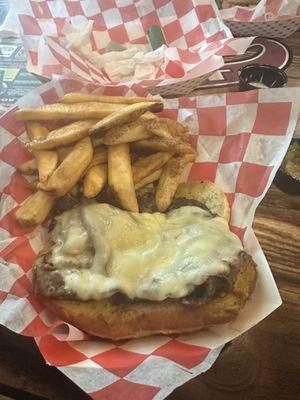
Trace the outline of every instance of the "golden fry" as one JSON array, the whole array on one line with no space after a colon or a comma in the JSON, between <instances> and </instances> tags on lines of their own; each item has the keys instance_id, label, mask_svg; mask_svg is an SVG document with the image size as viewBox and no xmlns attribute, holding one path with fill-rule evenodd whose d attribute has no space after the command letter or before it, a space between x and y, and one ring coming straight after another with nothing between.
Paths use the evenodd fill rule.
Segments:
<instances>
[{"instance_id":1,"label":"golden fry","mask_svg":"<svg viewBox=\"0 0 300 400\"><path fill-rule=\"evenodd\" d=\"M167 124L160 118L156 118L154 119L150 119L147 121L145 121L145 126L148 131L157 136L164 138L172 138L172 135Z\"/></svg>"},{"instance_id":2,"label":"golden fry","mask_svg":"<svg viewBox=\"0 0 300 400\"><path fill-rule=\"evenodd\" d=\"M48 151L44 150L46 151L40 151L34 152L34 154L37 160L38 165L39 179L42 183L43 182L49 179L49 178L55 170L58 164L58 153L55 151Z\"/></svg>"},{"instance_id":3,"label":"golden fry","mask_svg":"<svg viewBox=\"0 0 300 400\"><path fill-rule=\"evenodd\" d=\"M79 180L91 161L93 156L93 149L92 144L90 138L83 138L75 144L72 150L54 172L46 183L40 182L39 185L39 189L46 191L58 197L66 194L77 182Z\"/></svg>"},{"instance_id":4,"label":"golden fry","mask_svg":"<svg viewBox=\"0 0 300 400\"><path fill-rule=\"evenodd\" d=\"M84 177L83 182L83 193L86 198L93 198L95 197L101 192L105 185L107 180L107 165L105 164L100 164L102 165L97 165L93 166L89 169Z\"/></svg>"},{"instance_id":5,"label":"golden fry","mask_svg":"<svg viewBox=\"0 0 300 400\"><path fill-rule=\"evenodd\" d=\"M94 149L94 151L92 159L88 167L91 167L97 165L102 164L107 162L107 149L103 146L99 146L98 148Z\"/></svg>"},{"instance_id":6,"label":"golden fry","mask_svg":"<svg viewBox=\"0 0 300 400\"><path fill-rule=\"evenodd\" d=\"M91 140L92 140L93 146L94 148L99 146L102 145L103 145L103 137L92 137Z\"/></svg>"},{"instance_id":7,"label":"golden fry","mask_svg":"<svg viewBox=\"0 0 300 400\"><path fill-rule=\"evenodd\" d=\"M115 104L91 102L85 102L87 103L65 104L57 103L39 106L34 108L26 108L16 111L15 116L16 121L48 120L62 120L67 119L71 120L88 119L94 118L97 119L103 118L114 112L122 109L127 106L123 104Z\"/></svg>"},{"instance_id":8,"label":"golden fry","mask_svg":"<svg viewBox=\"0 0 300 400\"><path fill-rule=\"evenodd\" d=\"M38 140L47 136L48 132L48 129L40 124L39 122L31 121L26 123L26 128L28 136L30 139L31 140Z\"/></svg>"},{"instance_id":9,"label":"golden fry","mask_svg":"<svg viewBox=\"0 0 300 400\"><path fill-rule=\"evenodd\" d=\"M31 159L31 160L24 162L16 166L16 169L21 173L25 175L32 175L38 172L38 167L36 159Z\"/></svg>"},{"instance_id":10,"label":"golden fry","mask_svg":"<svg viewBox=\"0 0 300 400\"><path fill-rule=\"evenodd\" d=\"M146 111L144 114L139 117L139 122L140 122L144 123L150 121L148 120L156 119L159 117L154 114L154 113L150 111Z\"/></svg>"},{"instance_id":11,"label":"golden fry","mask_svg":"<svg viewBox=\"0 0 300 400\"><path fill-rule=\"evenodd\" d=\"M172 138L165 138L154 137L138 141L137 141L132 144L132 148L138 151L147 152L160 151L173 153L178 154L183 154L190 153L194 151L192 147L189 143L185 143L179 140Z\"/></svg>"},{"instance_id":12,"label":"golden fry","mask_svg":"<svg viewBox=\"0 0 300 400\"><path fill-rule=\"evenodd\" d=\"M121 144L113 146L108 146L108 182L113 192L117 195L121 205L124 209L135 212L138 212L138 205L134 187L131 164L130 163L130 159L129 148L128 144Z\"/></svg>"},{"instance_id":13,"label":"golden fry","mask_svg":"<svg viewBox=\"0 0 300 400\"><path fill-rule=\"evenodd\" d=\"M73 149L75 147L72 145L68 145L70 146L65 146L57 148L57 151L60 164L61 163Z\"/></svg>"},{"instance_id":14,"label":"golden fry","mask_svg":"<svg viewBox=\"0 0 300 400\"><path fill-rule=\"evenodd\" d=\"M25 227L34 226L32 225L40 224L46 219L53 206L55 202L55 198L46 193L42 191L38 191L32 195L27 199L25 201L16 212L15 215L16 219L20 226Z\"/></svg>"},{"instance_id":15,"label":"golden fry","mask_svg":"<svg viewBox=\"0 0 300 400\"><path fill-rule=\"evenodd\" d=\"M58 155L56 151L34 151L33 153L37 161L38 170L39 174L39 178L41 182L45 181L49 178L56 168L58 163ZM26 125L28 137L33 141L32 143L36 141L44 141L48 134L48 130L39 123L37 122L29 121Z\"/></svg>"},{"instance_id":16,"label":"golden fry","mask_svg":"<svg viewBox=\"0 0 300 400\"><path fill-rule=\"evenodd\" d=\"M39 180L35 180L29 184L31 189L37 191L28 198L15 213L16 219L21 226L25 227L42 223L56 206L58 198L64 199L68 196L72 198L72 202L62 201L67 209L80 200L82 194L87 198L95 198L103 189L103 194L109 193L118 197L119 204L123 209L134 212L139 212L137 199L135 191L154 182L158 181L155 197L157 209L162 212L168 209L175 195L185 165L196 160L197 153L190 144L188 129L181 124L168 118L161 118L153 113L163 110L162 100L135 97L105 96L74 92L63 96L58 103L19 110L15 114L16 121L25 121L30 141L26 145L36 158L16 166L18 170L25 174L39 173ZM50 132L37 121L64 120L69 121L67 125ZM140 158L142 154L150 155Z\"/></svg>"},{"instance_id":17,"label":"golden fry","mask_svg":"<svg viewBox=\"0 0 300 400\"><path fill-rule=\"evenodd\" d=\"M148 133L143 125L136 121L131 122L108 130L102 139L103 143L107 145L114 145L116 144L127 143L144 139L149 138L152 136L150 133Z\"/></svg>"},{"instance_id":18,"label":"golden fry","mask_svg":"<svg viewBox=\"0 0 300 400\"><path fill-rule=\"evenodd\" d=\"M132 121L138 118L147 111L153 111L157 112L162 110L163 106L161 102L143 102L139 103L128 105L120 110L114 112L109 115L101 120L92 127L89 131L90 135L97 133L103 132L109 129Z\"/></svg>"},{"instance_id":19,"label":"golden fry","mask_svg":"<svg viewBox=\"0 0 300 400\"><path fill-rule=\"evenodd\" d=\"M161 168L172 156L171 154L162 152L158 152L147 157L141 159L135 162L132 167L133 179L135 184L139 182L145 178L150 175L155 171Z\"/></svg>"},{"instance_id":20,"label":"golden fry","mask_svg":"<svg viewBox=\"0 0 300 400\"><path fill-rule=\"evenodd\" d=\"M187 153L182 155L181 157L184 163L187 164L187 163L195 161L195 160L197 156L197 152L193 149L192 149L191 153Z\"/></svg>"},{"instance_id":21,"label":"golden fry","mask_svg":"<svg viewBox=\"0 0 300 400\"><path fill-rule=\"evenodd\" d=\"M149 98L141 97L133 97L111 96L99 95L77 92L73 92L65 95L59 100L60 103L71 104L75 103L88 102L96 102L116 104L131 104L148 101L156 102L157 100Z\"/></svg>"},{"instance_id":22,"label":"golden fry","mask_svg":"<svg viewBox=\"0 0 300 400\"><path fill-rule=\"evenodd\" d=\"M188 132L188 128L187 128L178 122L174 120L167 118L161 118L162 121L168 126L169 130L174 138L176 138L184 142L190 143L189 142L189 138L190 136Z\"/></svg>"},{"instance_id":23,"label":"golden fry","mask_svg":"<svg viewBox=\"0 0 300 400\"><path fill-rule=\"evenodd\" d=\"M52 149L59 146L63 146L77 141L88 135L89 128L93 126L97 121L93 119L87 119L85 120L77 121L65 126L61 127L50 132L46 136L39 139L32 140L31 142L26 143L26 147L30 150L45 150Z\"/></svg>"},{"instance_id":24,"label":"golden fry","mask_svg":"<svg viewBox=\"0 0 300 400\"><path fill-rule=\"evenodd\" d=\"M156 191L155 196L155 200L157 208L160 212L164 212L170 205L174 197L176 191L179 185L181 176L186 163L179 157L174 157L167 162L163 168Z\"/></svg>"},{"instance_id":25,"label":"golden fry","mask_svg":"<svg viewBox=\"0 0 300 400\"><path fill-rule=\"evenodd\" d=\"M135 185L135 190L141 189L142 188L147 185L156 181L160 178L162 172L162 168L155 171L150 175L146 177L137 183Z\"/></svg>"}]
</instances>

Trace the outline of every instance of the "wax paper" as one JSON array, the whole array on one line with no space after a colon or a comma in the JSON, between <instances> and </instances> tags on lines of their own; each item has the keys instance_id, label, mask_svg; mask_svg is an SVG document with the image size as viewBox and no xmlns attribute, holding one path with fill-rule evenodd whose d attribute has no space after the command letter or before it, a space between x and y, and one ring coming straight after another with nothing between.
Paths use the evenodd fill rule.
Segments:
<instances>
[{"instance_id":1,"label":"wax paper","mask_svg":"<svg viewBox=\"0 0 300 400\"><path fill-rule=\"evenodd\" d=\"M47 363L56 366L94 399L108 399L117 400L126 398L153 399L162 399L183 383L208 369L216 359L223 345L258 323L282 303L268 264L251 227L255 210L267 191L286 151L293 134L299 110L299 90L291 88L271 89L164 100L164 110L161 114L187 124L190 129L192 142L199 154L195 162L186 167L182 180L207 180L215 182L225 192L231 207L230 229L240 237L246 250L257 264L258 280L253 294L238 317L231 323L210 327L197 333L167 336L159 335L147 338L114 342L90 337L76 328L59 320L40 304L32 293L32 265L37 254L47 240L47 224L25 229L19 227L13 215L21 203L31 194L27 179L15 171L15 165L32 157L21 145L26 136L24 123L14 122L14 112L19 108L54 102L65 93L76 91L121 95L147 95L141 87L104 87L67 79L49 82L20 99L9 111L0 118L0 191L1 195L0 206L0 323L22 335L33 336Z\"/></svg>"}]
</instances>

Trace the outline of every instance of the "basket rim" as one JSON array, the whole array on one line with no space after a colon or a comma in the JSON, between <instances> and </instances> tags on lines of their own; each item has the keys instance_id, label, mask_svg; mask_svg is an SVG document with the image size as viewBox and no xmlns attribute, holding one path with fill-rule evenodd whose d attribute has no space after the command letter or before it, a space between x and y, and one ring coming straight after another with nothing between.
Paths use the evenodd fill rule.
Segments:
<instances>
[{"instance_id":1,"label":"basket rim","mask_svg":"<svg viewBox=\"0 0 300 400\"><path fill-rule=\"evenodd\" d=\"M290 21L300 19L300 15L295 16L289 17L289 16L271 20L263 21L245 21L230 19L223 19L223 20L225 24L230 23L234 23L239 24L237 23L250 24L260 24L273 23L283 21Z\"/></svg>"}]
</instances>

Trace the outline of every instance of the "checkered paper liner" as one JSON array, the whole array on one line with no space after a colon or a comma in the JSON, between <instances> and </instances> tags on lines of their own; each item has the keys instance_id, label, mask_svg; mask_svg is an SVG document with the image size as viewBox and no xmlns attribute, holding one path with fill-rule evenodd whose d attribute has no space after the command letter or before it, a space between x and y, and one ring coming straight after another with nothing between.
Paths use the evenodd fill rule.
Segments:
<instances>
[{"instance_id":1,"label":"checkered paper liner","mask_svg":"<svg viewBox=\"0 0 300 400\"><path fill-rule=\"evenodd\" d=\"M225 23L230 29L234 35L241 36L260 36L285 38L289 36L300 28L300 4L299 0L262 0L253 8L243 7L237 6L222 10L221 11L221 15Z\"/></svg>"},{"instance_id":2,"label":"checkered paper liner","mask_svg":"<svg viewBox=\"0 0 300 400\"><path fill-rule=\"evenodd\" d=\"M16 172L15 166L31 157L21 143L26 137L24 124L14 121L14 112L20 108L55 102L62 95L71 91L85 91L93 93L117 95L146 95L145 91L138 85L130 89L123 87L100 87L96 85L67 79L63 79L45 84L22 98L5 114L0 118L0 191L1 195L0 210L0 323L22 335L33 336L47 363L56 366L94 399L119 400L128 397L144 400L163 399L177 387L209 368L216 359L223 345L256 324L281 304L281 300L266 260L251 228L254 212L267 190L286 151L294 130L299 108L299 91L289 88L223 94L166 100L163 115L188 124L191 132L191 141L198 150L199 156L184 172L183 180L205 179L216 182L227 195L232 211L229 227L243 240L246 252L250 253L257 264L259 278L254 293L236 320L230 323L211 327L194 334L161 336L116 342L91 338L76 328L59 320L38 303L32 292L32 265L36 255L46 241L47 232L46 224L31 228L20 228L14 218L15 211L30 194L26 178Z\"/></svg>"},{"instance_id":3,"label":"checkered paper liner","mask_svg":"<svg viewBox=\"0 0 300 400\"><path fill-rule=\"evenodd\" d=\"M141 85L151 88L153 93L169 94L186 93L199 85L198 77L203 77L224 65L223 56L243 54L254 38L233 38L230 31L223 22L214 0L100 0L46 1L13 1L18 16L23 43L28 56L28 68L30 72L50 78L56 75L75 78L105 85L114 85L102 70L98 68L85 57L66 48L65 37L66 27L72 25L84 27L88 21L94 22L90 38L93 49L103 53L111 40L121 43L147 43L147 30L154 25L161 25L168 47L165 51L155 79L139 81ZM190 85L184 85L188 80ZM126 82L127 86L133 82Z\"/></svg>"}]
</instances>

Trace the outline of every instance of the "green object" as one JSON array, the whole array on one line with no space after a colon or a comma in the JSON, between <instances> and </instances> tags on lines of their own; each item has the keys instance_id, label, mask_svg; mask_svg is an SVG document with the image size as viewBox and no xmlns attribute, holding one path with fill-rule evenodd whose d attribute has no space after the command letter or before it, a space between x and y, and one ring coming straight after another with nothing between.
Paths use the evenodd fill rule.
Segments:
<instances>
[{"instance_id":1,"label":"green object","mask_svg":"<svg viewBox=\"0 0 300 400\"><path fill-rule=\"evenodd\" d=\"M3 81L8 82L13 82L15 79L17 75L20 71L20 68L1 68L0 66L0 70L4 72Z\"/></svg>"},{"instance_id":2,"label":"green object","mask_svg":"<svg viewBox=\"0 0 300 400\"><path fill-rule=\"evenodd\" d=\"M165 38L162 30L160 26L156 25L154 25L150 27L147 33L148 38L150 42L152 49L155 50L160 47L164 44L166 44Z\"/></svg>"}]
</instances>

